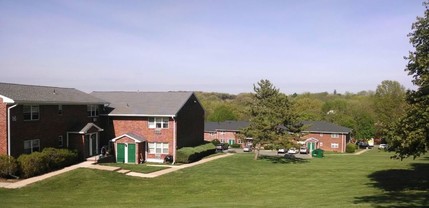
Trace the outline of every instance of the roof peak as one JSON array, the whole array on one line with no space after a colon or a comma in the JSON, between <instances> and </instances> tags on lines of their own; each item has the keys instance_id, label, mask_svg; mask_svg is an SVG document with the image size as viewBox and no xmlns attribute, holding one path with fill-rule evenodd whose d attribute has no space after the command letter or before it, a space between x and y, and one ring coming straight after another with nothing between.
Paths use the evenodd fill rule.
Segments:
<instances>
[{"instance_id":1,"label":"roof peak","mask_svg":"<svg viewBox=\"0 0 429 208\"><path fill-rule=\"evenodd\" d=\"M65 87L61 87L51 86L41 85L25 84L14 83L0 82L0 86L1 84L10 85L22 86L33 87L39 87L48 88L63 89L75 89L77 88Z\"/></svg>"}]
</instances>

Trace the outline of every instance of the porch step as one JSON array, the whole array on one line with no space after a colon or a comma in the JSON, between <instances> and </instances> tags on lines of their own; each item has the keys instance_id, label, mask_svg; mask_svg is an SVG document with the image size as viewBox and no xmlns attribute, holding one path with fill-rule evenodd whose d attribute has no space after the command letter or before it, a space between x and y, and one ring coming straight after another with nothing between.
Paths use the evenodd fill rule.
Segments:
<instances>
[{"instance_id":1,"label":"porch step","mask_svg":"<svg viewBox=\"0 0 429 208\"><path fill-rule=\"evenodd\" d=\"M99 160L99 156L97 155L95 156L94 156L86 158L86 161L93 161L97 162Z\"/></svg>"},{"instance_id":2,"label":"porch step","mask_svg":"<svg viewBox=\"0 0 429 208\"><path fill-rule=\"evenodd\" d=\"M126 174L130 172L131 172L131 170L121 169L116 172Z\"/></svg>"}]
</instances>

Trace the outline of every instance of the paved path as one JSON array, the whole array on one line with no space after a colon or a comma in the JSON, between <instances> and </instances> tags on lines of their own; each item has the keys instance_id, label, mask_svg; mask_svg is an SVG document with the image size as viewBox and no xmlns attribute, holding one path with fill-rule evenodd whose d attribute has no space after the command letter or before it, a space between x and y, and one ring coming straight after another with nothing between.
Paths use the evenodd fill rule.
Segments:
<instances>
[{"instance_id":1,"label":"paved path","mask_svg":"<svg viewBox=\"0 0 429 208\"><path fill-rule=\"evenodd\" d=\"M12 183L0 182L0 188L17 189L34 183L57 175L79 168L86 168L102 170L109 171L116 171L131 176L141 177L148 178L152 178L160 176L171 172L190 167L221 158L233 155L228 153L229 154L225 154L203 159L199 161L193 163L176 166L168 166L170 168L146 174L131 172L126 170L122 170L118 167L98 165L99 164L94 164L94 161L87 161L55 171L42 175L22 180ZM166 166L164 165L152 165L155 166Z\"/></svg>"},{"instance_id":2,"label":"paved path","mask_svg":"<svg viewBox=\"0 0 429 208\"><path fill-rule=\"evenodd\" d=\"M341 156L347 155L348 156L355 155L359 155L364 153L372 149L365 149L363 150L362 150L358 152L352 154L348 153L334 154L329 154L329 156L338 156L336 155Z\"/></svg>"},{"instance_id":3,"label":"paved path","mask_svg":"<svg viewBox=\"0 0 429 208\"><path fill-rule=\"evenodd\" d=\"M87 167L91 166L95 162L91 161L84 161L84 162L74 165L55 171L45 174L22 180L12 183L0 183L0 188L4 188L13 189L20 188L34 183L51 177L79 168L83 167Z\"/></svg>"}]
</instances>

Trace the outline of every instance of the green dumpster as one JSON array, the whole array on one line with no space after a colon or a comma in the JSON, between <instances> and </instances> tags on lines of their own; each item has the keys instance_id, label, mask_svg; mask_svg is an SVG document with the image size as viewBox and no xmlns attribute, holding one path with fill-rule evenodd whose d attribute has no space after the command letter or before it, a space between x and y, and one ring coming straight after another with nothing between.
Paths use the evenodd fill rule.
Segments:
<instances>
[{"instance_id":1,"label":"green dumpster","mask_svg":"<svg viewBox=\"0 0 429 208\"><path fill-rule=\"evenodd\" d=\"M315 149L314 151L313 149L312 156L312 157L323 158L324 157L323 153L324 155L324 150L320 149Z\"/></svg>"}]
</instances>

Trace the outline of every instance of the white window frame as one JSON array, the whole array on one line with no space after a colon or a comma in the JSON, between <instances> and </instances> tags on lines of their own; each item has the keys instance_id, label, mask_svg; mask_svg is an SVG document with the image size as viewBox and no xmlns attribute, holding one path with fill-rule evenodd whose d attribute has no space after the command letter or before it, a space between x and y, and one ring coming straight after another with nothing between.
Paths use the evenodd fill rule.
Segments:
<instances>
[{"instance_id":1,"label":"white window frame","mask_svg":"<svg viewBox=\"0 0 429 208\"><path fill-rule=\"evenodd\" d=\"M99 113L99 106L97 105L87 105L87 109L88 117L98 117Z\"/></svg>"},{"instance_id":2,"label":"white window frame","mask_svg":"<svg viewBox=\"0 0 429 208\"><path fill-rule=\"evenodd\" d=\"M58 115L63 115L63 105L58 105Z\"/></svg>"},{"instance_id":3,"label":"white window frame","mask_svg":"<svg viewBox=\"0 0 429 208\"><path fill-rule=\"evenodd\" d=\"M61 134L59 137L58 135L58 145L59 147L63 147L64 146L64 142L63 137Z\"/></svg>"},{"instance_id":4,"label":"white window frame","mask_svg":"<svg viewBox=\"0 0 429 208\"><path fill-rule=\"evenodd\" d=\"M148 145L148 150L149 154L169 154L169 143L155 142L149 142Z\"/></svg>"},{"instance_id":5,"label":"white window frame","mask_svg":"<svg viewBox=\"0 0 429 208\"><path fill-rule=\"evenodd\" d=\"M331 148L334 149L338 149L339 147L339 143L331 143Z\"/></svg>"},{"instance_id":6,"label":"white window frame","mask_svg":"<svg viewBox=\"0 0 429 208\"><path fill-rule=\"evenodd\" d=\"M23 107L24 121L36 121L40 119L40 106L38 105L24 105ZM29 113L30 115L30 119L26 119L25 116L26 112L28 114ZM33 118L36 116L37 114L37 118ZM29 109L29 112L27 112L28 111Z\"/></svg>"},{"instance_id":7,"label":"white window frame","mask_svg":"<svg viewBox=\"0 0 429 208\"><path fill-rule=\"evenodd\" d=\"M28 152L26 150L30 149L29 153L32 153L36 151L40 151L40 139L35 139L31 140L25 140L24 143L24 152ZM34 149L38 148L37 149L37 150Z\"/></svg>"},{"instance_id":8,"label":"white window frame","mask_svg":"<svg viewBox=\"0 0 429 208\"><path fill-rule=\"evenodd\" d=\"M168 129L169 127L169 118L167 117L149 117L148 120L148 128L153 129Z\"/></svg>"},{"instance_id":9,"label":"white window frame","mask_svg":"<svg viewBox=\"0 0 429 208\"><path fill-rule=\"evenodd\" d=\"M331 138L339 138L340 137L339 134L333 133L331 134Z\"/></svg>"}]
</instances>

